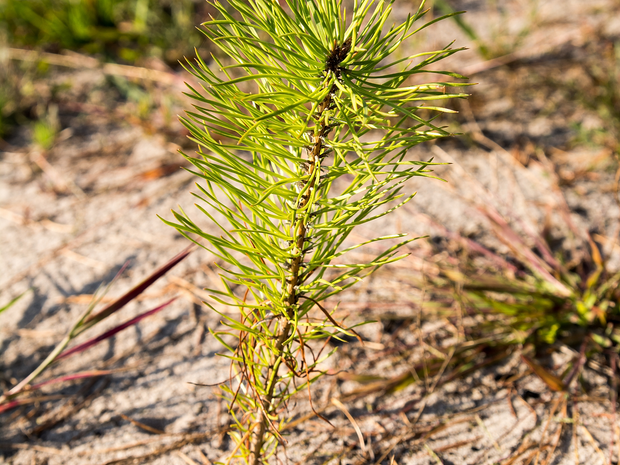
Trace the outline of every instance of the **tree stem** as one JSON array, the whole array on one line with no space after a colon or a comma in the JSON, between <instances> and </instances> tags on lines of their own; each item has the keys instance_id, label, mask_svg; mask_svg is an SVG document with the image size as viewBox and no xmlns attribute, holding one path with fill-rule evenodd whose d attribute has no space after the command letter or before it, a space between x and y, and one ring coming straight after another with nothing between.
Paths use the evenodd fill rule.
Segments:
<instances>
[{"instance_id":1,"label":"tree stem","mask_svg":"<svg viewBox=\"0 0 620 465\"><path fill-rule=\"evenodd\" d=\"M277 373L283 360L285 343L289 339L292 327L291 321L294 317L298 300L297 289L300 282L300 272L304 257L304 252L308 229L305 221L306 215L300 215L293 225L295 246L299 252L293 259L291 265L291 274L287 279L286 285L287 293L286 321L278 333L276 345L267 372L267 379L270 383L265 396L260 400L262 407L257 409L255 423L253 428L249 460L250 465L259 465L262 457L261 451L269 423L265 413L271 414L276 407L272 405L275 387L279 380ZM324 112L329 109L332 103L332 93L336 91L337 87L334 83L329 93L321 103L317 111L318 131L315 129L312 148L308 154L306 173L309 178L308 184L298 206L299 209L305 209L312 198L312 193L314 189L318 188L315 174L321 169L322 151L324 149L323 138L329 131L329 124L324 119ZM337 78L340 78L339 63L344 60L350 49L351 44L349 40L339 47L334 44L334 49L327 60L326 71L334 72Z\"/></svg>"},{"instance_id":2,"label":"tree stem","mask_svg":"<svg viewBox=\"0 0 620 465\"><path fill-rule=\"evenodd\" d=\"M261 457L261 450L264 443L268 422L264 412L271 413L272 409L273 393L278 380L277 372L282 362L284 345L289 338L292 326L291 322L293 318L298 299L297 288L300 282L300 272L304 257L303 251L307 236L307 227L303 216L300 216L294 226L296 231L294 242L299 253L293 259L291 266L291 274L287 280L287 309L286 322L279 332L274 352L271 359L267 374L267 379L271 380L265 397L261 399L262 407L258 409L256 416L257 418L253 430L249 465L259 465ZM323 146L321 135L326 125L321 121L319 133L314 136L313 146L308 156L308 164L307 173L310 177L309 185L300 203L299 208L306 207L311 198L312 190L316 188L316 177L311 176L320 168L321 159L320 155ZM321 105L319 111L320 117L329 104L331 100L329 95Z\"/></svg>"}]
</instances>

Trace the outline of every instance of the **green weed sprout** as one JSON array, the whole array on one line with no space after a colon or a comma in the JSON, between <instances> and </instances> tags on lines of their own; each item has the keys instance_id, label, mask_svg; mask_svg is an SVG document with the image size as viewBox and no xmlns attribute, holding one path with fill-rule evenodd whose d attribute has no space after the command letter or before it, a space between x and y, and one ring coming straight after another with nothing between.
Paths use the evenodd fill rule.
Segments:
<instances>
[{"instance_id":1,"label":"green weed sprout","mask_svg":"<svg viewBox=\"0 0 620 465\"><path fill-rule=\"evenodd\" d=\"M446 87L468 85L460 82L418 82L428 66L459 51L449 45L440 50L404 55L400 46L414 34L442 18L417 26L417 21L425 15L424 3L400 25L387 25L393 2L356 0L349 17L340 0L228 0L228 7L213 2L220 18L203 23L203 32L225 56L215 54L210 65L198 57L186 67L201 84L198 89L188 85L195 109L181 119L198 145L198 158L183 154L193 164L192 172L203 180L196 195L207 207L196 206L220 230L221 236L197 226L183 210L173 212L176 222L166 222L220 258L224 291L210 289L216 302L238 308L240 318L221 313L228 331L212 333L229 351L234 375L224 390L236 423L232 436L237 446L229 459L256 465L267 461L282 438L279 432L287 420L281 412L293 394L308 388L322 374L319 364L326 357L313 341L355 332L339 324L321 303L348 288L379 267L404 257L397 249L415 239L402 239L405 234L387 235L343 249L344 242L355 227L383 217L413 199L401 192L407 180L417 176L429 176L431 161L413 161L408 156L409 149L419 143L451 135L433 122L438 112L453 112L431 104L439 100L467 96L461 93L446 93ZM369 263L347 263L346 253L369 242L400 239ZM456 73L433 71L443 78L463 78Z\"/></svg>"}]
</instances>

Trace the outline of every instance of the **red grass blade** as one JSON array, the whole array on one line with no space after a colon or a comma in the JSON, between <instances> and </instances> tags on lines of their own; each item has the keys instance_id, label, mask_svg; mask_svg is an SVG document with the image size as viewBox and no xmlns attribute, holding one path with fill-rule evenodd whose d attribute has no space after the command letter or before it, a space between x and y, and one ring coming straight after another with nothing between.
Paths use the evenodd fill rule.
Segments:
<instances>
[{"instance_id":1,"label":"red grass blade","mask_svg":"<svg viewBox=\"0 0 620 465\"><path fill-rule=\"evenodd\" d=\"M49 380L36 384L32 386L27 389L29 391L37 390L44 386L54 384L81 379L107 375L111 374L116 370L93 370L89 371L81 372L63 376Z\"/></svg>"},{"instance_id":2,"label":"red grass blade","mask_svg":"<svg viewBox=\"0 0 620 465\"><path fill-rule=\"evenodd\" d=\"M86 316L91 309L76 323L69 333L37 368L18 384L6 393L0 396L0 404L2 404L20 392L48 367L57 360L82 351L115 334L123 329L136 323L143 318L160 310L172 302L172 300L123 324L99 336L71 349L63 351L68 343L75 337L122 308L190 254L196 246L192 245L188 247L154 272L146 279L97 313ZM123 272L124 266L119 273Z\"/></svg>"},{"instance_id":3,"label":"red grass blade","mask_svg":"<svg viewBox=\"0 0 620 465\"><path fill-rule=\"evenodd\" d=\"M28 399L17 399L19 400L14 400L3 405L0 405L0 413L11 409L19 406L28 402Z\"/></svg>"},{"instance_id":4,"label":"red grass blade","mask_svg":"<svg viewBox=\"0 0 620 465\"><path fill-rule=\"evenodd\" d=\"M462 244L474 252L489 258L499 266L517 275L523 274L519 269L500 256L473 240L462 236L461 234L454 232L450 230L429 216L415 211L407 206L406 205L405 210L426 221L435 228L441 230L443 234L449 238Z\"/></svg>"},{"instance_id":5,"label":"red grass blade","mask_svg":"<svg viewBox=\"0 0 620 465\"><path fill-rule=\"evenodd\" d=\"M189 255L195 246L191 245L154 272L142 282L134 287L122 296L117 299L98 312L91 315L87 318L81 326L73 335L76 336L117 311L134 299L156 281Z\"/></svg>"},{"instance_id":6,"label":"red grass blade","mask_svg":"<svg viewBox=\"0 0 620 465\"><path fill-rule=\"evenodd\" d=\"M522 240L497 211L491 208L480 207L479 209L490 221L498 230L497 237L516 253L521 258L521 262L542 278L549 284L554 287L558 294L563 297L569 297L573 293L566 286L552 275L550 271L551 267L537 256Z\"/></svg>"},{"instance_id":7,"label":"red grass blade","mask_svg":"<svg viewBox=\"0 0 620 465\"><path fill-rule=\"evenodd\" d=\"M82 352L104 340L109 338L128 327L137 323L148 316L149 316L158 312L173 302L176 298L176 297L153 309L143 313L128 321L120 325L105 332L100 335L61 353L56 359L56 361L60 360L76 353Z\"/></svg>"}]
</instances>

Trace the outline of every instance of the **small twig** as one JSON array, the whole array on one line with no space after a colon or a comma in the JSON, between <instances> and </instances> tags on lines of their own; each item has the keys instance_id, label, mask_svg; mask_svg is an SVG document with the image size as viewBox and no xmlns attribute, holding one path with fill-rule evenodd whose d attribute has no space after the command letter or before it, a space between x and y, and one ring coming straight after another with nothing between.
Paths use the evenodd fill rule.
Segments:
<instances>
[{"instance_id":1,"label":"small twig","mask_svg":"<svg viewBox=\"0 0 620 465\"><path fill-rule=\"evenodd\" d=\"M313 404L312 400L311 389L311 382L309 370L305 355L305 346L302 334L297 326L296 329L299 339L302 358L304 365L306 376L307 387L309 403L312 410L315 415L319 418L324 421L331 426L334 427L332 423L316 411Z\"/></svg>"},{"instance_id":2,"label":"small twig","mask_svg":"<svg viewBox=\"0 0 620 465\"><path fill-rule=\"evenodd\" d=\"M176 453L175 454L179 456L183 461L189 465L198 465L197 463L184 453L178 450L174 452Z\"/></svg>"},{"instance_id":3,"label":"small twig","mask_svg":"<svg viewBox=\"0 0 620 465\"><path fill-rule=\"evenodd\" d=\"M508 406L513 417L518 419L518 416L514 408L512 401L512 396L514 389L512 386L508 389L507 397L506 397L508 405Z\"/></svg>"}]
</instances>

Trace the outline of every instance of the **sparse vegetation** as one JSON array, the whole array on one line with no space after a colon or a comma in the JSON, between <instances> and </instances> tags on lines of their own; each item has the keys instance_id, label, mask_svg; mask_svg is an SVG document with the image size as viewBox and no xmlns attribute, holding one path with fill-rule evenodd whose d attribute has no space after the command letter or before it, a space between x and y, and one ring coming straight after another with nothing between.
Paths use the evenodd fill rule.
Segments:
<instances>
[{"instance_id":1,"label":"sparse vegetation","mask_svg":"<svg viewBox=\"0 0 620 465\"><path fill-rule=\"evenodd\" d=\"M618 39L611 27L582 28L582 17L595 24L618 13L616 4L567 19L549 15L539 0L518 2L435 0L427 18L472 6L470 14L454 17L396 51L404 57L434 49L428 45L462 33L473 51L457 64L483 84L473 88L473 98L456 102L461 114L442 119L452 130L441 127L428 108L415 114L436 127L417 127L419 140L453 131L467 134L390 161L403 164L419 153L419 166L384 166L362 145L365 158L344 154L356 135L363 144L387 128L381 117L371 118L381 96L351 93L344 76L328 82L327 55L345 69L367 50L346 50L343 32L283 51L276 47L294 40L273 33L283 15L241 44L232 39L254 21L246 1L224 2L218 8L200 0L0 1L0 158L0 258L35 264L26 275L5 261L0 309L0 322L1 452L7 460L45 461L47 454L64 453L53 435L65 428L78 431L69 460L90 464L86 449L120 447L105 460L210 462L274 455L266 461L282 461L282 451L301 463L397 464L406 462L532 464L593 457L600 463L617 463L617 415L620 282L617 225L620 200L618 81ZM159 214L184 194L191 174L179 171L178 149L193 150L174 115L181 111L179 90L187 80L196 107L184 121L200 151L183 165L199 176L212 218L177 213L177 224L199 242L233 243L237 251L229 253L238 269L219 258L213 267L196 259L163 287L153 286L145 298L179 292L177 304L137 325L157 302L126 318L135 330L119 333L120 319L98 335L77 320L76 304L95 321L100 314L88 300L118 258L94 252L110 246L106 235L157 260L169 253L169 243L142 232L130 218ZM399 240L373 241L373 230L359 227L340 244L336 229L309 229L317 240L304 246L298 269L304 281L293 305L282 298L295 261L287 221L328 227L336 219L401 194L393 190L380 199L376 187L392 176L428 175L427 169L441 170L449 183L423 181L423 186L445 186L452 197L423 192L423 201L410 202L392 216L397 233L423 222L416 231L433 237L402 246L409 257L395 262L382 254ZM312 152L314 132L295 138L305 125L331 130L322 140L333 147L313 177L290 159ZM121 404L149 382L136 362L164 375L153 383L179 389L171 399L159 398L157 406ZM208 327L230 347L234 370L229 374L210 365L216 344ZM327 186L335 196L322 220L296 203L310 187L321 187L313 205L329 202ZM537 197L524 194L524 210L513 211L502 196L512 188L527 190L549 181L549 189ZM232 430L218 402L201 383L222 383L235 420ZM114 227L93 226L108 203L128 212ZM368 279L338 295L325 287L343 276L356 279L385 264ZM289 89L297 72L315 88L308 106ZM237 67L229 55L247 47L254 65L271 56L270 68ZM331 82L339 105L318 117L313 108ZM111 357L84 367L92 351L70 358L58 355L85 350L98 341ZM210 15L229 15L224 23L210 21L206 29L226 50L211 45L194 27ZM174 420L180 410L191 423L150 425L150 412ZM453 208L445 198L469 202L456 221L443 212ZM278 359L272 337L288 325L289 336ZM196 45L202 58L183 71L176 61L193 54ZM205 299L225 315L226 328L201 304ZM108 129L122 127L130 136L123 143L109 136ZM107 444L110 429L132 438L127 442ZM425 104L435 105L442 82L434 82ZM411 73L402 85L420 86L425 75ZM331 371L319 360L338 346ZM177 364L218 371L178 373ZM257 147L268 139L277 152L263 155ZM402 137L402 151L414 140L394 131L388 140ZM412 2L396 0L403 21ZM105 298L101 307L120 310L120 301ZM429 165L430 152L452 166ZM514 167L515 179L502 177L504 165ZM331 257L336 266L314 281ZM32 238L37 237L36 247L14 253ZM234 162L235 170L216 176L225 163ZM208 228L214 219L226 229L219 234ZM174 352L167 366L158 350ZM264 443L251 436L264 425ZM467 176L456 168L460 162L473 169ZM134 351L129 367L118 356ZM203 287L209 287L220 302L210 300ZM370 182L369 196L355 190ZM105 409L87 404L105 398ZM335 429L318 419L314 411L333 423ZM218 186L235 188L228 198ZM248 42L274 45L259 50ZM136 149L143 142L155 155ZM214 281L219 266L226 279ZM269 386L278 386L268 404ZM365 336L361 346L353 330Z\"/></svg>"},{"instance_id":2,"label":"sparse vegetation","mask_svg":"<svg viewBox=\"0 0 620 465\"><path fill-rule=\"evenodd\" d=\"M483 250L493 267L485 270L474 268L470 260L462 256L456 268L446 266L442 271L443 277L434 282L438 289L453 289L459 292L453 297L460 302L468 315L482 315L486 317L474 328L475 338L483 338L490 333L494 335L493 345L509 345L528 346L547 355L545 348L560 344L579 350L582 344L588 356L598 354L606 355L620 345L620 328L616 328L620 315L620 272L610 270L602 251L602 244L596 242L588 231L579 230L572 221L566 202L558 188L560 218L564 221L554 229L566 232L571 236L558 242L550 229L541 232L529 230L527 235L516 230L491 204L482 211L491 225L496 238L510 250L510 256L496 254L478 244L473 249L478 253ZM583 364L584 360L575 359L565 368L565 375L576 364ZM556 187L559 180L552 170L549 175L555 177ZM561 390L568 388L562 384Z\"/></svg>"}]
</instances>

